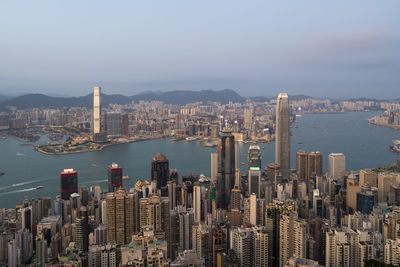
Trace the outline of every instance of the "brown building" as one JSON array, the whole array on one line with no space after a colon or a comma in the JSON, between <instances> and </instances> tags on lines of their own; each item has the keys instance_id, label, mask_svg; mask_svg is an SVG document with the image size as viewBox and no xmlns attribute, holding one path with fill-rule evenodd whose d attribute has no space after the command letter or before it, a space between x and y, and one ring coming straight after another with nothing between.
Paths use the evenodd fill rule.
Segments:
<instances>
[{"instance_id":1,"label":"brown building","mask_svg":"<svg viewBox=\"0 0 400 267\"><path fill-rule=\"evenodd\" d=\"M125 137L129 136L129 119L128 114L122 114L121 117L121 134L124 138Z\"/></svg>"},{"instance_id":2,"label":"brown building","mask_svg":"<svg viewBox=\"0 0 400 267\"><path fill-rule=\"evenodd\" d=\"M299 179L308 182L312 176L321 176L322 174L322 154L319 152L314 152L308 153L304 151L299 151L297 152L296 163L296 168Z\"/></svg>"},{"instance_id":3,"label":"brown building","mask_svg":"<svg viewBox=\"0 0 400 267\"><path fill-rule=\"evenodd\" d=\"M135 217L137 213L135 206L135 194L129 193L128 195L125 189L121 188L113 193L108 193L106 197L107 230L107 242L111 243L122 244L126 244L131 242L131 236L135 233L136 229Z\"/></svg>"}]
</instances>

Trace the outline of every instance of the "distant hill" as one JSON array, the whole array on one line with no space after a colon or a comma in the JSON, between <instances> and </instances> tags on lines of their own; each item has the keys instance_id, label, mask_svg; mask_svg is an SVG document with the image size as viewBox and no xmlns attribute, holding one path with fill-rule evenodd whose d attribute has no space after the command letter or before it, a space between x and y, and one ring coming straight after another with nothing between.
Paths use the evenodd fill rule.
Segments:
<instances>
[{"instance_id":1,"label":"distant hill","mask_svg":"<svg viewBox=\"0 0 400 267\"><path fill-rule=\"evenodd\" d=\"M141 100L148 101L162 101L168 104L183 104L201 101L205 103L208 101L212 101L226 103L230 101L235 102L244 102L245 98L241 96L234 91L229 89L218 91L209 90L197 91L181 91L159 92L146 92L131 96L126 96L117 94L111 95L102 94L102 98L101 100L103 107L113 103L118 104L130 104L133 99L136 103ZM54 97L42 94L26 94L24 95L0 101L0 109L4 109L9 106L13 106L19 109L40 108L63 107L91 107L92 105L93 94L89 94L85 96L77 97Z\"/></svg>"},{"instance_id":2,"label":"distant hill","mask_svg":"<svg viewBox=\"0 0 400 267\"><path fill-rule=\"evenodd\" d=\"M9 96L1 95L0 96L0 102L2 102L10 98Z\"/></svg>"},{"instance_id":3,"label":"distant hill","mask_svg":"<svg viewBox=\"0 0 400 267\"><path fill-rule=\"evenodd\" d=\"M257 102L262 102L269 101L273 99L276 99L278 95L274 96L276 97L269 97L261 96L249 97L249 99L250 99ZM312 97L305 95L289 95L289 100L298 100L307 99L311 99Z\"/></svg>"},{"instance_id":4,"label":"distant hill","mask_svg":"<svg viewBox=\"0 0 400 267\"><path fill-rule=\"evenodd\" d=\"M8 106L13 106L19 109L38 108L63 107L91 107L93 99L93 94L88 95L80 97L53 97L42 94L28 94L20 96L14 98L8 99L0 103L0 108L4 109ZM127 104L131 102L131 97L127 97L122 95L106 95L102 94L102 105L108 105L111 103Z\"/></svg>"},{"instance_id":5,"label":"distant hill","mask_svg":"<svg viewBox=\"0 0 400 267\"><path fill-rule=\"evenodd\" d=\"M135 102L142 100L147 101L153 101L151 100L162 101L168 104L183 104L196 102L201 101L206 104L208 101L217 102L221 102L225 104L231 101L234 102L244 102L245 98L236 93L234 90L228 89L217 91L212 90L192 91L174 91L157 93L153 92L147 92L138 94L132 97Z\"/></svg>"}]
</instances>

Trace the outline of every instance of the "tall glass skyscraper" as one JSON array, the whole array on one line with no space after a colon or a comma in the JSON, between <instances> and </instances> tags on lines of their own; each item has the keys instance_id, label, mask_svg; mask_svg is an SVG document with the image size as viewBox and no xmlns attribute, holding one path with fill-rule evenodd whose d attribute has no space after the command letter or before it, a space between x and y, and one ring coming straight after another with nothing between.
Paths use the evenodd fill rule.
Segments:
<instances>
[{"instance_id":1,"label":"tall glass skyscraper","mask_svg":"<svg viewBox=\"0 0 400 267\"><path fill-rule=\"evenodd\" d=\"M280 164L281 173L283 178L288 179L290 174L290 118L289 101L287 93L280 93L278 96L276 106L276 119L275 142L275 163Z\"/></svg>"},{"instance_id":2,"label":"tall glass skyscraper","mask_svg":"<svg viewBox=\"0 0 400 267\"><path fill-rule=\"evenodd\" d=\"M230 196L235 182L235 146L234 137L230 130L223 130L221 138L218 148L218 154L217 191L217 201L218 207L223 209L227 209L231 198Z\"/></svg>"}]
</instances>

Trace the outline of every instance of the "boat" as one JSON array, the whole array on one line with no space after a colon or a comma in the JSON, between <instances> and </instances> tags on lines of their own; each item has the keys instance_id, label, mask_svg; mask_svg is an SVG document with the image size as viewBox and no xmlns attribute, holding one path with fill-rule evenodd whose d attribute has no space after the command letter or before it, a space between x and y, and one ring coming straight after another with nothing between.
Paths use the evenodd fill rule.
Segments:
<instances>
[{"instance_id":1,"label":"boat","mask_svg":"<svg viewBox=\"0 0 400 267\"><path fill-rule=\"evenodd\" d=\"M126 175L121 178L124 180L129 180L131 178L127 175Z\"/></svg>"},{"instance_id":2,"label":"boat","mask_svg":"<svg viewBox=\"0 0 400 267\"><path fill-rule=\"evenodd\" d=\"M300 141L299 143L298 141L298 144L302 144L304 143Z\"/></svg>"},{"instance_id":3,"label":"boat","mask_svg":"<svg viewBox=\"0 0 400 267\"><path fill-rule=\"evenodd\" d=\"M208 142L203 146L208 147L216 147L218 145L217 142Z\"/></svg>"},{"instance_id":4,"label":"boat","mask_svg":"<svg viewBox=\"0 0 400 267\"><path fill-rule=\"evenodd\" d=\"M45 187L41 185L40 185L35 188L37 189L41 189Z\"/></svg>"},{"instance_id":5,"label":"boat","mask_svg":"<svg viewBox=\"0 0 400 267\"><path fill-rule=\"evenodd\" d=\"M394 144L395 145L389 146L389 149L391 152L395 152L400 153L400 140L392 140Z\"/></svg>"},{"instance_id":6,"label":"boat","mask_svg":"<svg viewBox=\"0 0 400 267\"><path fill-rule=\"evenodd\" d=\"M241 162L241 165L245 165L245 163L243 162Z\"/></svg>"},{"instance_id":7,"label":"boat","mask_svg":"<svg viewBox=\"0 0 400 267\"><path fill-rule=\"evenodd\" d=\"M2 175L6 175L5 174L4 172L0 172L0 176Z\"/></svg>"},{"instance_id":8,"label":"boat","mask_svg":"<svg viewBox=\"0 0 400 267\"><path fill-rule=\"evenodd\" d=\"M198 137L188 137L184 140L189 141L193 141L198 140Z\"/></svg>"}]
</instances>

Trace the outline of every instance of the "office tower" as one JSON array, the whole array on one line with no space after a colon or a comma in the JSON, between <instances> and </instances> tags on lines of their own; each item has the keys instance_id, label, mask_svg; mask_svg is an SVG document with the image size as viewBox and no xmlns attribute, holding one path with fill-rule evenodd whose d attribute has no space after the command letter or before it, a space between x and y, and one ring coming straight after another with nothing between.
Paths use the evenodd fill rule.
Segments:
<instances>
[{"instance_id":1,"label":"office tower","mask_svg":"<svg viewBox=\"0 0 400 267\"><path fill-rule=\"evenodd\" d=\"M129 136L129 118L128 114L122 114L121 117L121 134L124 138L125 137Z\"/></svg>"},{"instance_id":2,"label":"office tower","mask_svg":"<svg viewBox=\"0 0 400 267\"><path fill-rule=\"evenodd\" d=\"M283 178L288 179L290 174L290 118L289 101L287 93L280 93L278 96L276 106L276 118L275 141L275 163L280 164L281 173Z\"/></svg>"},{"instance_id":3,"label":"office tower","mask_svg":"<svg viewBox=\"0 0 400 267\"><path fill-rule=\"evenodd\" d=\"M169 162L165 155L161 154L163 153L159 153L153 158L151 166L151 181L155 181L157 185L157 189L161 189L161 188L166 186L168 181L169 181Z\"/></svg>"},{"instance_id":4,"label":"office tower","mask_svg":"<svg viewBox=\"0 0 400 267\"><path fill-rule=\"evenodd\" d=\"M360 170L359 175L360 184L362 185L365 183L369 184L372 187L377 187L377 174L375 171L368 169L363 169L365 170Z\"/></svg>"},{"instance_id":5,"label":"office tower","mask_svg":"<svg viewBox=\"0 0 400 267\"><path fill-rule=\"evenodd\" d=\"M230 230L230 249L232 249L236 257L238 265L241 266L248 267L253 266L253 247L252 228L241 228L235 227Z\"/></svg>"},{"instance_id":6,"label":"office tower","mask_svg":"<svg viewBox=\"0 0 400 267\"><path fill-rule=\"evenodd\" d=\"M357 207L356 207L358 212L359 211L364 214L369 214L372 212L375 201L374 200L375 197L373 191L372 193L371 186L368 184L363 184L361 187L361 192L357 192Z\"/></svg>"},{"instance_id":7,"label":"office tower","mask_svg":"<svg viewBox=\"0 0 400 267\"><path fill-rule=\"evenodd\" d=\"M267 175L267 181L270 181L272 188L273 197L276 197L277 185L281 183L282 178L279 164L273 163L269 163L271 164L268 164L265 171Z\"/></svg>"},{"instance_id":8,"label":"office tower","mask_svg":"<svg viewBox=\"0 0 400 267\"><path fill-rule=\"evenodd\" d=\"M307 175L308 157L308 153L307 153L303 151L298 151L296 155L296 169L298 178L302 180L306 180Z\"/></svg>"},{"instance_id":9,"label":"office tower","mask_svg":"<svg viewBox=\"0 0 400 267\"><path fill-rule=\"evenodd\" d=\"M111 166L108 166L108 190L109 192L113 192L117 189L121 187L122 187L122 178L123 174L122 172L122 168L117 165L119 164L113 163L112 162Z\"/></svg>"},{"instance_id":10,"label":"office tower","mask_svg":"<svg viewBox=\"0 0 400 267\"><path fill-rule=\"evenodd\" d=\"M217 180L218 166L218 153L214 152L212 153L211 154L211 178L214 182L215 181Z\"/></svg>"},{"instance_id":11,"label":"office tower","mask_svg":"<svg viewBox=\"0 0 400 267\"><path fill-rule=\"evenodd\" d=\"M400 174L394 173L389 173L381 172L383 173L378 173L378 199L379 203L383 203L387 202L391 184L395 184L400 182Z\"/></svg>"},{"instance_id":12,"label":"office tower","mask_svg":"<svg viewBox=\"0 0 400 267\"><path fill-rule=\"evenodd\" d=\"M323 174L323 158L322 154L318 151L316 152L314 152L308 153L308 161L307 176L309 180L313 175L320 176Z\"/></svg>"},{"instance_id":13,"label":"office tower","mask_svg":"<svg viewBox=\"0 0 400 267\"><path fill-rule=\"evenodd\" d=\"M265 226L267 231L269 244L268 249L269 260L268 261L268 266L279 266L279 260L280 228L280 221L281 207L274 203L269 203L266 208L265 217L266 215L265 222Z\"/></svg>"},{"instance_id":14,"label":"office tower","mask_svg":"<svg viewBox=\"0 0 400 267\"><path fill-rule=\"evenodd\" d=\"M345 155L342 153L333 153L329 154L329 176L336 180L340 183L343 184L343 179L346 174Z\"/></svg>"},{"instance_id":15,"label":"office tower","mask_svg":"<svg viewBox=\"0 0 400 267\"><path fill-rule=\"evenodd\" d=\"M256 194L257 197L260 197L260 191L261 175L261 171L259 167L250 167L248 171L248 194Z\"/></svg>"},{"instance_id":16,"label":"office tower","mask_svg":"<svg viewBox=\"0 0 400 267\"><path fill-rule=\"evenodd\" d=\"M234 185L236 185L240 187L240 173L239 156L239 144L236 140L235 145L235 180Z\"/></svg>"},{"instance_id":17,"label":"office tower","mask_svg":"<svg viewBox=\"0 0 400 267\"><path fill-rule=\"evenodd\" d=\"M93 134L95 135L100 133L101 129L101 98L100 100L101 94L101 87L96 87L98 86L94 87L93 102Z\"/></svg>"},{"instance_id":18,"label":"office tower","mask_svg":"<svg viewBox=\"0 0 400 267\"><path fill-rule=\"evenodd\" d=\"M61 195L62 200L69 200L71 194L73 193L77 193L78 191L78 175L77 173L74 169L70 168L68 169L64 169L60 174Z\"/></svg>"},{"instance_id":19,"label":"office tower","mask_svg":"<svg viewBox=\"0 0 400 267\"><path fill-rule=\"evenodd\" d=\"M121 120L121 113L117 112L107 112L106 117L107 132L107 136L112 138L116 138L121 136L121 125L122 127Z\"/></svg>"},{"instance_id":20,"label":"office tower","mask_svg":"<svg viewBox=\"0 0 400 267\"><path fill-rule=\"evenodd\" d=\"M250 145L248 152L248 166L249 170L251 167L257 167L257 168L261 169L261 156L260 147L256 145Z\"/></svg>"},{"instance_id":21,"label":"office tower","mask_svg":"<svg viewBox=\"0 0 400 267\"><path fill-rule=\"evenodd\" d=\"M79 251L86 252L88 252L89 242L89 228L88 219L87 208L85 207L81 207L80 210L80 215L76 220L75 241L78 245Z\"/></svg>"},{"instance_id":22,"label":"office tower","mask_svg":"<svg viewBox=\"0 0 400 267\"><path fill-rule=\"evenodd\" d=\"M221 134L221 139L218 146L218 171L217 175L218 179L217 184L217 203L219 208L223 209L227 209L231 198L230 194L235 182L235 151L234 144L235 146L234 137L230 130L224 130Z\"/></svg>"},{"instance_id":23,"label":"office tower","mask_svg":"<svg viewBox=\"0 0 400 267\"><path fill-rule=\"evenodd\" d=\"M194 221L196 222L200 222L201 218L201 187L199 183L196 183L193 187L193 201L194 217Z\"/></svg>"},{"instance_id":24,"label":"office tower","mask_svg":"<svg viewBox=\"0 0 400 267\"><path fill-rule=\"evenodd\" d=\"M307 153L303 151L298 151L296 157L296 165L297 175L299 179L304 181L308 184L309 181L311 177L316 176L321 176L322 174L322 154L319 152L315 152Z\"/></svg>"},{"instance_id":25,"label":"office tower","mask_svg":"<svg viewBox=\"0 0 400 267\"><path fill-rule=\"evenodd\" d=\"M253 113L252 115L253 108L251 105L250 107L246 107L244 110L244 128L247 130L251 130L253 122Z\"/></svg>"},{"instance_id":26,"label":"office tower","mask_svg":"<svg viewBox=\"0 0 400 267\"><path fill-rule=\"evenodd\" d=\"M82 187L80 188L81 204L83 206L87 206L88 204L89 198L89 194L88 187Z\"/></svg>"},{"instance_id":27,"label":"office tower","mask_svg":"<svg viewBox=\"0 0 400 267\"><path fill-rule=\"evenodd\" d=\"M111 243L122 244L126 244L130 242L132 236L135 231L136 227L135 223L136 221L135 217L137 213L136 208L135 197L134 193L127 193L125 189L121 188L112 193L107 193L106 198L107 227L107 242Z\"/></svg>"},{"instance_id":28,"label":"office tower","mask_svg":"<svg viewBox=\"0 0 400 267\"><path fill-rule=\"evenodd\" d=\"M231 198L231 210L233 210L235 209L239 211L241 208L241 192L238 186L236 186L232 189Z\"/></svg>"}]
</instances>

